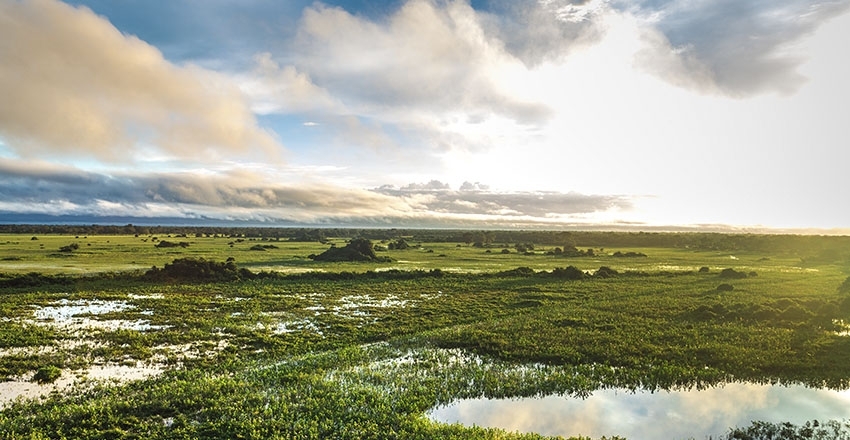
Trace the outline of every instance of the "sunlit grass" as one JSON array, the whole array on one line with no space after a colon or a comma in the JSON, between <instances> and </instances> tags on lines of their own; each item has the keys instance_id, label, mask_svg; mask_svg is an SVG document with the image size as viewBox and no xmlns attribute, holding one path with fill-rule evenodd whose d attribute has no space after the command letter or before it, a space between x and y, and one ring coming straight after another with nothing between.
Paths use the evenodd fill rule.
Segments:
<instances>
[{"instance_id":1,"label":"sunlit grass","mask_svg":"<svg viewBox=\"0 0 850 440\"><path fill-rule=\"evenodd\" d=\"M155 365L168 373L140 382L54 396L43 403L19 403L0 411L0 430L12 438L46 437L243 438L520 438L502 431L436 424L425 417L427 409L462 397L504 397L555 394L581 395L600 387L657 388L704 386L730 380L799 382L817 386L847 387L850 374L850 341L837 323L850 321L850 302L837 289L847 277L843 260L806 264L794 255L659 248L597 249L593 257L555 257L544 246L527 255L452 243L423 243L421 247L382 252L396 260L391 263L317 263L305 257L328 248L324 243L273 242L277 249L250 251L251 241L230 244L231 238L169 238L190 241L189 247L161 249L134 237L3 236L0 251L16 258L2 261L4 273L27 273L30 265L44 264L40 272L72 275L79 267L90 276L64 283L4 289L0 303L0 378L31 380L38 371L82 371L96 365ZM354 272L359 275L316 277L297 275L217 283L155 282L139 277L99 277L91 274L123 271L130 265L162 267L176 258L201 257L222 261L232 255L241 267L281 272L311 270L327 273ZM80 329L37 318L36 310L63 304L102 304L111 300L128 306L76 318L105 322L146 322L147 328L96 326ZM604 265L619 273L613 276L568 280L550 274L554 268L573 265L591 274ZM77 240L81 245L68 256L54 256L60 247ZM727 267L746 274L742 279L724 279L719 275ZM613 258L617 250L645 253L645 258ZM406 276L382 270L442 270ZM517 267L528 267L537 272L498 273ZM717 290L721 283L731 284L734 290Z\"/></svg>"}]
</instances>

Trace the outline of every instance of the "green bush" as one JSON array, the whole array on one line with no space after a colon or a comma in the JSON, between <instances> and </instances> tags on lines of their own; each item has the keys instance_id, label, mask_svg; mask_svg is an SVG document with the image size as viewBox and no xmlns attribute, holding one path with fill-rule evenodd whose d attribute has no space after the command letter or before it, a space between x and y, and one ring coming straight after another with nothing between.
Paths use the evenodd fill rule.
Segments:
<instances>
[{"instance_id":1,"label":"green bush","mask_svg":"<svg viewBox=\"0 0 850 440\"><path fill-rule=\"evenodd\" d=\"M53 365L46 365L48 366L43 366L38 369L32 379L32 381L41 384L47 384L55 382L61 375L62 371L60 368Z\"/></svg>"}]
</instances>

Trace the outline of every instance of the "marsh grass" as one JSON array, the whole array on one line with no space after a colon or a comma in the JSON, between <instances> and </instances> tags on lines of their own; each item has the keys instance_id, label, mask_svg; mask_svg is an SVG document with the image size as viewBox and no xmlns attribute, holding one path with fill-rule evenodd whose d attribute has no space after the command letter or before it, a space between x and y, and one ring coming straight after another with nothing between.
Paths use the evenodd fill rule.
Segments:
<instances>
[{"instance_id":1,"label":"marsh grass","mask_svg":"<svg viewBox=\"0 0 850 440\"><path fill-rule=\"evenodd\" d=\"M2 268L21 275L39 264L46 273L70 275L80 267L90 275L71 277L71 282L4 288L0 305L0 376L7 378L30 376L46 365L78 372L97 364L154 365L168 370L158 377L119 386L97 386L36 402L17 402L0 411L0 432L11 438L537 438L495 430L434 423L424 415L431 408L460 398L539 396L553 394L581 396L600 388L655 389L710 386L732 380L794 383L841 388L850 387L850 338L841 334L840 323L850 321L850 300L838 289L850 269L842 259L803 267L795 255L630 247L621 251L645 253L647 258L614 258L615 248L593 257L569 258L540 254L504 254L455 243L429 243L403 250L383 251L395 260L388 270L380 263L313 263L300 256L327 248L327 244L276 242L264 252L249 251L257 242L205 237L173 238L190 246L165 251L132 236L79 237L80 246L58 265L50 254L77 237L45 236L35 240L3 236L1 251L21 259L1 261ZM187 257L224 259L233 255L240 267L280 268L281 275L224 282L164 282L142 278L140 269ZM130 307L79 317L99 321L147 322L145 329L95 326L79 333L35 321L34 310L63 302L120 301ZM612 269L606 277L588 275L574 281L557 276L554 269L572 266L591 275L604 265ZM717 291L725 267L749 275L734 280L733 291ZM285 275L285 268L306 268L315 272Z\"/></svg>"}]
</instances>

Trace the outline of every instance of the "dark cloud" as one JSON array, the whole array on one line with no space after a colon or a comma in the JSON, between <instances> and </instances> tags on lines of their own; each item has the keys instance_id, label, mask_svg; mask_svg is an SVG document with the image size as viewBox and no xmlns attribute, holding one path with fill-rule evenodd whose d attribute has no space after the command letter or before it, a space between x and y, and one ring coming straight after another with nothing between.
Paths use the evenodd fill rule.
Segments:
<instances>
[{"instance_id":1,"label":"dark cloud","mask_svg":"<svg viewBox=\"0 0 850 440\"><path fill-rule=\"evenodd\" d=\"M0 211L24 213L91 215L131 215L147 217L167 216L292 221L306 223L327 222L339 224L392 222L430 224L477 222L549 222L567 217L615 209L628 209L631 205L627 197L548 192L492 192L483 184L466 182L457 191L437 179L426 183L414 183L400 188L385 186L371 190L356 190L321 184L283 184L264 183L253 173L234 172L210 175L191 173L166 173L109 175L81 171L75 168L0 159Z\"/></svg>"},{"instance_id":2,"label":"dark cloud","mask_svg":"<svg viewBox=\"0 0 850 440\"><path fill-rule=\"evenodd\" d=\"M146 206L178 207L182 210L193 207L195 211L216 212L226 216L230 212L268 211L288 215L291 210L292 217L326 216L332 214L358 216L381 209L389 212L404 211L406 206L387 197L370 191L346 189L328 185L278 185L257 183L257 176L237 173L218 175L199 175L192 173L107 175L81 171L73 168L38 164L34 165L0 159L0 193L5 209L14 209L16 203L23 209L49 209L48 205L73 204L83 208L104 203L132 207L131 211L144 210Z\"/></svg>"},{"instance_id":3,"label":"dark cloud","mask_svg":"<svg viewBox=\"0 0 850 440\"><path fill-rule=\"evenodd\" d=\"M672 49L689 60L691 64L707 71L715 87L724 93L736 96L744 96L767 91L786 93L794 92L805 80L796 70L805 58L788 50L792 44L815 31L822 23L847 11L850 6L849 0L755 0L751 1L723 0L698 2L679 0L631 2L618 1L614 3L617 7L651 20L669 41Z\"/></svg>"},{"instance_id":4,"label":"dark cloud","mask_svg":"<svg viewBox=\"0 0 850 440\"><path fill-rule=\"evenodd\" d=\"M573 50L598 40L602 33L595 19L599 12L587 7L588 0L519 1L509 0L491 0L484 2L486 13L482 13L482 21L488 32L503 42L508 52L530 66L565 57Z\"/></svg>"}]
</instances>

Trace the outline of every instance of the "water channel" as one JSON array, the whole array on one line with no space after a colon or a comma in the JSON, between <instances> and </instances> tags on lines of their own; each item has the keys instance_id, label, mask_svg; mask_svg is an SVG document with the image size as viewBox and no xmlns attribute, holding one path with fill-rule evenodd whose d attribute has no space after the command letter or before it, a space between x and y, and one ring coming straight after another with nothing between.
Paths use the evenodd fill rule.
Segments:
<instances>
[{"instance_id":1,"label":"water channel","mask_svg":"<svg viewBox=\"0 0 850 440\"><path fill-rule=\"evenodd\" d=\"M546 435L601 437L619 435L632 440L665 439L705 439L729 433L730 427L747 427L755 420L801 424L816 419L821 421L850 419L850 390L840 391L808 388L801 386L763 385L747 383L732 383L702 390L642 392L619 390L598 390L585 399L562 396L502 400L480 399L461 400L429 412L429 417L436 421L505 429L509 431L530 432Z\"/></svg>"}]
</instances>

